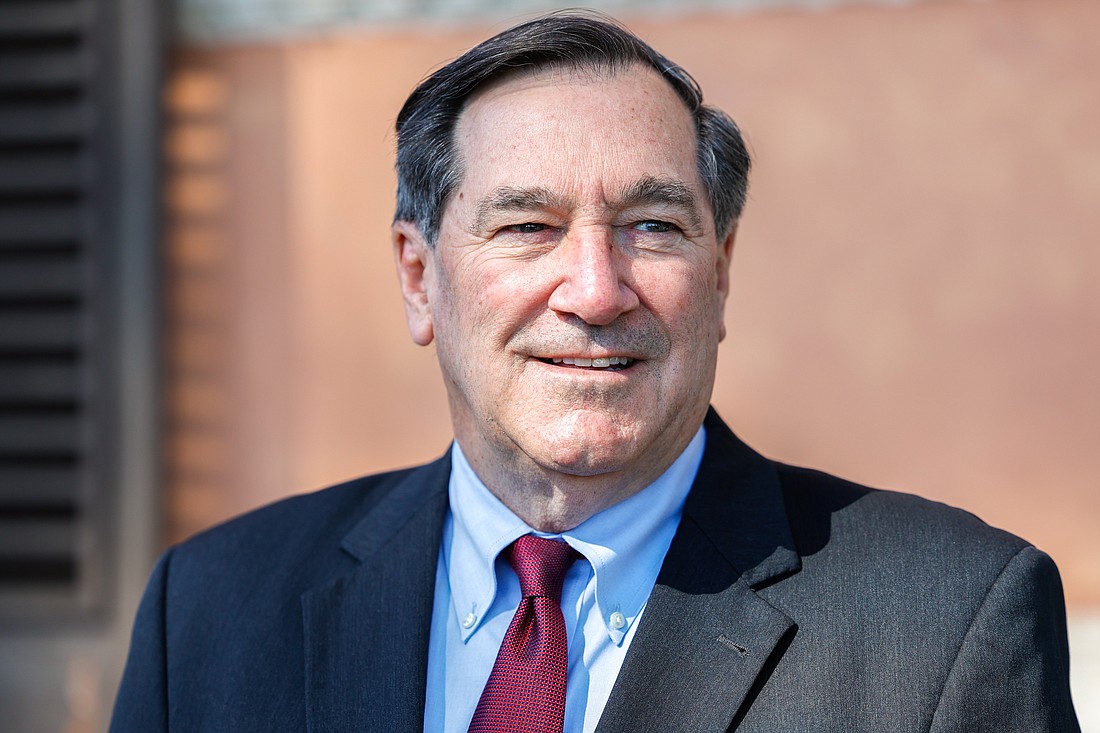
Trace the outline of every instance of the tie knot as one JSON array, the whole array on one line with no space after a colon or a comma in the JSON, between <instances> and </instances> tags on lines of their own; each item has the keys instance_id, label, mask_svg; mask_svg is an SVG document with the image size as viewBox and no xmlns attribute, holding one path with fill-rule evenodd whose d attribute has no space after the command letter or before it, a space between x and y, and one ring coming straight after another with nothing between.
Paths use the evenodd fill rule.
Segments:
<instances>
[{"instance_id":1,"label":"tie knot","mask_svg":"<svg viewBox=\"0 0 1100 733\"><path fill-rule=\"evenodd\" d=\"M542 538L532 535L526 535L516 540L509 548L507 557L520 581L522 596L527 597L549 597L559 602L565 574L574 561L579 557L579 553L563 541Z\"/></svg>"}]
</instances>

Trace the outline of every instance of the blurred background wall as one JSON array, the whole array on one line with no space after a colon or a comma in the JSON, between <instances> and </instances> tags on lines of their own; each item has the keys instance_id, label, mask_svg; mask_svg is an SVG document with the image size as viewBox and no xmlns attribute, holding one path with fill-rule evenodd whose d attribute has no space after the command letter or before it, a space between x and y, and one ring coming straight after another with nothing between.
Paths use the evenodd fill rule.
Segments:
<instances>
[{"instance_id":1,"label":"blurred background wall","mask_svg":"<svg viewBox=\"0 0 1100 733\"><path fill-rule=\"evenodd\" d=\"M1100 27L1100 5L1088 0L1005 0L998 2L713 2L598 3L697 76L710 102L734 115L756 156L750 201L739 233L714 405L746 442L775 459L821 468L867 484L910 491L959 506L1028 539L1053 556L1062 571L1069 606L1075 696L1085 731L1100 732L1100 378L1100 246L1100 50L1090 30ZM486 36L547 5L463 0L431 3L184 0L172 16L175 34L163 87L164 315L161 409L163 483L151 486L164 510L147 518L163 546L257 505L364 473L428 460L445 451L451 432L432 350L414 347L406 333L388 242L394 185L392 120L419 78ZM95 659L97 715L105 716L125 648L116 641ZM64 693L57 708L37 715L34 731L64 730ZM111 618L127 626L133 594L119 600ZM147 569L154 558L149 552L133 562Z\"/></svg>"}]
</instances>

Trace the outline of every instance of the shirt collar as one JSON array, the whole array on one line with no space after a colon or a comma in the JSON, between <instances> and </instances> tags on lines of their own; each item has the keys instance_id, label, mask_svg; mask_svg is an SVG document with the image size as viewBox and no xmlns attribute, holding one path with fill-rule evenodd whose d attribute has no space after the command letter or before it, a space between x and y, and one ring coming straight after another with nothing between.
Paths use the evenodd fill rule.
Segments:
<instances>
[{"instance_id":1,"label":"shirt collar","mask_svg":"<svg viewBox=\"0 0 1100 733\"><path fill-rule=\"evenodd\" d=\"M705 443L705 431L701 426L693 439L663 475L641 491L591 517L576 528L557 535L534 532L542 536L560 536L587 559L594 571L596 604L612 642L620 644L643 609L679 523L682 508L701 461ZM497 588L495 561L499 553L519 537L534 531L486 488L473 470L456 441L452 451L452 469L449 487L450 515L443 545L453 608L464 642L479 629L483 616L493 603Z\"/></svg>"}]
</instances>

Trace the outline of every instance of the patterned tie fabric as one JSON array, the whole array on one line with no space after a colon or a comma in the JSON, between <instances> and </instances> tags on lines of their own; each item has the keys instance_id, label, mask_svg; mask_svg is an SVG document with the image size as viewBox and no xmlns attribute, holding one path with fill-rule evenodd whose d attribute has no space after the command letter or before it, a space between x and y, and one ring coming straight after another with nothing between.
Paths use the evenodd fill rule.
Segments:
<instances>
[{"instance_id":1,"label":"patterned tie fabric","mask_svg":"<svg viewBox=\"0 0 1100 733\"><path fill-rule=\"evenodd\" d=\"M568 568L580 555L564 542L525 535L504 551L519 579L523 598L504 637L494 665L471 721L468 733L562 733L563 727L568 661L566 628L560 602L563 581Z\"/></svg>"}]
</instances>

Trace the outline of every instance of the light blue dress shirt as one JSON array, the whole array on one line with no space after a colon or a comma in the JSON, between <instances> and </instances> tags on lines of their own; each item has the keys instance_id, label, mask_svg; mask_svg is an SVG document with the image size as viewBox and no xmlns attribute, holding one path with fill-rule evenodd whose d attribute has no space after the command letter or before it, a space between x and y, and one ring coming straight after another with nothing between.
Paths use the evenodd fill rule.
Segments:
<instances>
[{"instance_id":1,"label":"light blue dress shirt","mask_svg":"<svg viewBox=\"0 0 1100 733\"><path fill-rule=\"evenodd\" d=\"M494 663L499 647L521 598L518 578L499 553L523 534L562 538L585 558L574 563L565 578L561 599L570 651L564 731L591 733L599 721L681 517L682 508L700 463L705 445L705 431L701 428L678 459L650 486L559 536L533 531L487 489L471 468L457 443L453 447L449 492L450 510L445 523L437 572L430 638L425 717L425 733L465 733Z\"/></svg>"}]
</instances>

